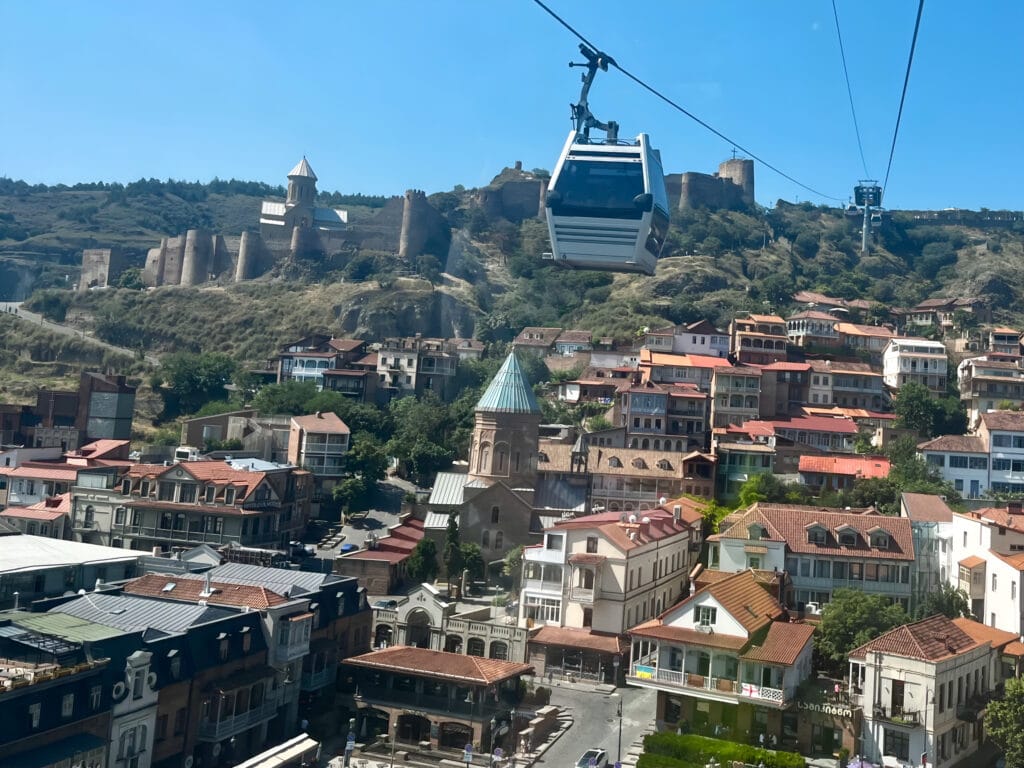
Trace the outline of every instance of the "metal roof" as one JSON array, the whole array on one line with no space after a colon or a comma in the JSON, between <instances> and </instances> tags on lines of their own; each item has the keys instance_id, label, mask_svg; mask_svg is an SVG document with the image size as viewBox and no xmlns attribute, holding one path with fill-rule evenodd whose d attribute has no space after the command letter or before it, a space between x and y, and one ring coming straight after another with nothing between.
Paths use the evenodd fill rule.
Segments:
<instances>
[{"instance_id":1,"label":"metal roof","mask_svg":"<svg viewBox=\"0 0 1024 768\"><path fill-rule=\"evenodd\" d=\"M341 577L331 574L267 567L238 563L227 563L211 569L209 573L212 580L232 583L267 587L281 594L283 589L296 587L309 592L320 590L322 587L344 581ZM291 597L299 596L292 592Z\"/></svg>"},{"instance_id":2,"label":"metal roof","mask_svg":"<svg viewBox=\"0 0 1024 768\"><path fill-rule=\"evenodd\" d=\"M449 516L449 513L445 512L428 512L425 519L424 528L427 529L439 529L443 530L447 528Z\"/></svg>"},{"instance_id":3,"label":"metal roof","mask_svg":"<svg viewBox=\"0 0 1024 768\"><path fill-rule=\"evenodd\" d=\"M10 618L14 624L38 632L63 638L70 641L83 642L103 640L124 634L124 630L114 628L85 619L66 614L57 613L27 612L20 611L5 614L5 618Z\"/></svg>"},{"instance_id":4,"label":"metal roof","mask_svg":"<svg viewBox=\"0 0 1024 768\"><path fill-rule=\"evenodd\" d=\"M181 633L194 626L237 615L240 611L219 607L213 607L118 594L94 593L84 595L50 610L54 613L60 613L84 619L108 626L132 631L151 630L161 633Z\"/></svg>"},{"instance_id":5,"label":"metal roof","mask_svg":"<svg viewBox=\"0 0 1024 768\"><path fill-rule=\"evenodd\" d=\"M446 472L439 472L436 477L435 482L428 501L428 505L450 506L461 506L464 499L463 490L470 478L465 474ZM424 527L431 527L429 523Z\"/></svg>"},{"instance_id":6,"label":"metal roof","mask_svg":"<svg viewBox=\"0 0 1024 768\"><path fill-rule=\"evenodd\" d=\"M527 378L513 351L508 356L476 406L476 411L503 413L540 414L541 410Z\"/></svg>"},{"instance_id":7,"label":"metal roof","mask_svg":"<svg viewBox=\"0 0 1024 768\"><path fill-rule=\"evenodd\" d=\"M302 159L289 173L287 178L296 177L308 177L316 181L317 177L304 155Z\"/></svg>"},{"instance_id":8,"label":"metal roof","mask_svg":"<svg viewBox=\"0 0 1024 768\"><path fill-rule=\"evenodd\" d=\"M48 569L66 566L136 560L145 553L137 551L29 535L0 536L0 574L39 569Z\"/></svg>"},{"instance_id":9,"label":"metal roof","mask_svg":"<svg viewBox=\"0 0 1024 768\"><path fill-rule=\"evenodd\" d=\"M269 201L263 201L261 208L261 214L283 217L287 210L285 203Z\"/></svg>"}]
</instances>

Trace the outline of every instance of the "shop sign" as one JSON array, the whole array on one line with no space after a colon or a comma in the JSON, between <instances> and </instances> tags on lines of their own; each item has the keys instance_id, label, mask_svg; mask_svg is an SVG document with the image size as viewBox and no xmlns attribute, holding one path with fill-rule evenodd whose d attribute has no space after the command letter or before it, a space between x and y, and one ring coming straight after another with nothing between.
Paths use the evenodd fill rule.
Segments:
<instances>
[{"instance_id":1,"label":"shop sign","mask_svg":"<svg viewBox=\"0 0 1024 768\"><path fill-rule=\"evenodd\" d=\"M799 709L812 711L833 716L848 718L852 718L853 712L851 708L842 706L824 703L797 701L797 705Z\"/></svg>"}]
</instances>

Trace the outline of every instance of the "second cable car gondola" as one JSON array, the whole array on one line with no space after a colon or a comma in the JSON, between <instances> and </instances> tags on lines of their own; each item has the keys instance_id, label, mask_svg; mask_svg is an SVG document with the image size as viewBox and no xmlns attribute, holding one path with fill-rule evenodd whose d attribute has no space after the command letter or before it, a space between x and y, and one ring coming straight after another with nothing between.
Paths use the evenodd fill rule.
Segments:
<instances>
[{"instance_id":1,"label":"second cable car gondola","mask_svg":"<svg viewBox=\"0 0 1024 768\"><path fill-rule=\"evenodd\" d=\"M641 133L633 143L620 142L617 136L618 126L615 122L601 123L589 111L587 95L597 69L607 70L610 58L581 44L580 50L587 59L586 70L579 104L573 105L574 130L569 135L549 182L545 205L552 250L550 257L557 265L583 269L653 274L666 237L669 223L668 202L660 156L650 145L647 135ZM602 140L592 140L589 133L592 127L604 131L607 136Z\"/></svg>"}]
</instances>

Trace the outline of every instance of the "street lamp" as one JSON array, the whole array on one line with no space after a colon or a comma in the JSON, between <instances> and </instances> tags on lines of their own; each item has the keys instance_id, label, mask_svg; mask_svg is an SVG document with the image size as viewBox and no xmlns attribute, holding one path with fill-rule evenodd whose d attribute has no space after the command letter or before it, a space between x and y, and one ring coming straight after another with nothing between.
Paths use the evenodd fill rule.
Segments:
<instances>
[{"instance_id":1,"label":"street lamp","mask_svg":"<svg viewBox=\"0 0 1024 768\"><path fill-rule=\"evenodd\" d=\"M617 704L618 730L616 768L620 768L621 760L622 720L623 709L622 704L623 700L620 694ZM615 678L615 683L617 686L619 679L619 670L621 663L620 655L616 655L613 659L613 663Z\"/></svg>"},{"instance_id":2,"label":"street lamp","mask_svg":"<svg viewBox=\"0 0 1024 768\"><path fill-rule=\"evenodd\" d=\"M390 768L394 768L395 760L395 754L400 714L395 714L394 727L392 735L392 739L390 761Z\"/></svg>"}]
</instances>

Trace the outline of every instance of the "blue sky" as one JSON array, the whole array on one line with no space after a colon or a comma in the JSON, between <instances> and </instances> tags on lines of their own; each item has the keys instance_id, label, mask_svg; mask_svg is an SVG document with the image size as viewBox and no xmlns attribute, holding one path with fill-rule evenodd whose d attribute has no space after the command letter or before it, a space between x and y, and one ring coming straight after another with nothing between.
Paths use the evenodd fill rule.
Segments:
<instances>
[{"instance_id":1,"label":"blue sky","mask_svg":"<svg viewBox=\"0 0 1024 768\"><path fill-rule=\"evenodd\" d=\"M265 2L83 3L0 1L0 175L46 183L171 177L188 180L233 177L279 183L298 158L307 155L324 189L387 195L418 187L430 192L485 184L503 167L521 159L525 168L552 168L569 128L568 104L577 98L579 70L567 69L578 41L530 0L408 0L282 4ZM647 2L548 0L552 7L626 68L764 159L826 195L846 199L863 172L856 144L829 0L723 0ZM1024 2L997 0L969 4L930 0L926 7L885 204L891 208L1024 208L1024 97ZM881 181L885 171L917 5L913 0L837 0L868 168ZM600 74L590 97L596 116L620 122L623 136L649 132L669 172L713 171L733 148L615 73ZM759 166L756 170L757 201L825 200Z\"/></svg>"}]
</instances>

